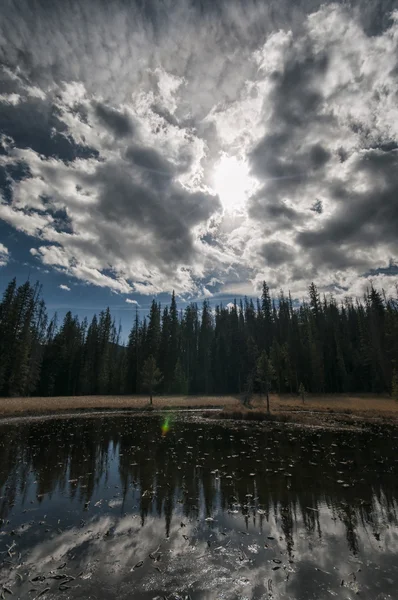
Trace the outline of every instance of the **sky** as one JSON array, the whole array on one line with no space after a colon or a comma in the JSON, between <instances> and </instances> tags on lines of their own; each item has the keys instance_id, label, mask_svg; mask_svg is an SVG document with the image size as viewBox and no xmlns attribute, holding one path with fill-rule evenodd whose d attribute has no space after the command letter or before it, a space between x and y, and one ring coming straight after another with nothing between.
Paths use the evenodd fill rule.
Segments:
<instances>
[{"instance_id":1,"label":"sky","mask_svg":"<svg viewBox=\"0 0 398 600\"><path fill-rule=\"evenodd\" d=\"M0 292L11 277L40 279L49 310L72 310L85 317L109 305L121 320L131 319L136 306L144 313L154 297L164 302L175 289L180 307L190 300L230 303L234 297L259 295L263 279L275 295L281 288L300 300L312 281L338 298L361 296L370 282L392 295L398 282L398 8L394 0L319 2L315 0L68 0L2 0L0 12Z\"/></svg>"}]
</instances>

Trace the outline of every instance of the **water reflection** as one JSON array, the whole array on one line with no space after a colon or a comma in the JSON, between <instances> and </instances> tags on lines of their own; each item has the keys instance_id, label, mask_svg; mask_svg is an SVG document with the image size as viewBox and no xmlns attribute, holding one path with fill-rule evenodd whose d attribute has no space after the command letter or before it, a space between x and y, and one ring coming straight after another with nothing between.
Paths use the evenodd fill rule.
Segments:
<instances>
[{"instance_id":1,"label":"water reflection","mask_svg":"<svg viewBox=\"0 0 398 600\"><path fill-rule=\"evenodd\" d=\"M165 435L158 417L107 417L38 420L0 426L0 583L20 597L34 597L44 591L47 597L123 598L149 598L159 597L178 598L266 598L319 599L332 597L393 598L398 586L398 566L395 558L398 547L397 499L398 433L392 430L370 433L315 431L257 426L235 428L176 420Z\"/></svg>"}]
</instances>

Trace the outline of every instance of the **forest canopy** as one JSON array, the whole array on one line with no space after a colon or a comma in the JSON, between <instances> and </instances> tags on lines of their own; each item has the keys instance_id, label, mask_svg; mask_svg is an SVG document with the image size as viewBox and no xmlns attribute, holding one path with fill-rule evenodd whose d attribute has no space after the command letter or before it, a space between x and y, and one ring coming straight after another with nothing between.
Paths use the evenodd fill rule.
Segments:
<instances>
[{"instance_id":1,"label":"forest canopy","mask_svg":"<svg viewBox=\"0 0 398 600\"><path fill-rule=\"evenodd\" d=\"M212 307L207 299L200 306L194 301L179 312L174 292L169 305L162 306L154 298L148 316L140 321L137 310L126 344L122 343L121 332L108 308L93 317L90 323L67 312L62 323L58 324L56 315L49 320L39 283L26 282L18 286L14 278L7 286L0 304L0 396L47 396L142 393L148 387L144 365L152 364L158 374L156 391L165 394L235 394L247 390L262 391L258 375L260 361L267 365L270 389L279 393L298 393L300 389L315 393L367 392L396 394L398 389L398 297L387 297L372 286L359 301L348 297L340 304L330 295L321 297L314 282L309 286L307 299L298 304L282 292L272 299L267 283L263 283L261 298L255 301L247 298L229 305Z\"/></svg>"}]
</instances>

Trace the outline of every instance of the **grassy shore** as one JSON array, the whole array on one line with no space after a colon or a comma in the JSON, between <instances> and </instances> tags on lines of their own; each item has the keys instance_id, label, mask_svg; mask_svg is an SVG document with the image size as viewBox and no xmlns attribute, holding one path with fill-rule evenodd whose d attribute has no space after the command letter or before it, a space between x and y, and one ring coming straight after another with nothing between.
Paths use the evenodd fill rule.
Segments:
<instances>
[{"instance_id":1,"label":"grassy shore","mask_svg":"<svg viewBox=\"0 0 398 600\"><path fill-rule=\"evenodd\" d=\"M0 398L0 417L4 416L30 414L53 413L83 410L141 410L148 409L149 403L148 396L116 396L82 396L60 397L30 397ZM231 396L220 397L214 396L154 396L153 401L153 409L172 408L176 409L187 408L218 408L239 407L240 403L238 399Z\"/></svg>"},{"instance_id":2,"label":"grassy shore","mask_svg":"<svg viewBox=\"0 0 398 600\"><path fill-rule=\"evenodd\" d=\"M310 425L323 425L330 426L372 424L387 424L398 425L398 402L390 397L369 395L306 395L304 404L300 397L288 395L270 395L271 416L267 415L265 398L254 397L249 408L243 407L225 406L218 416L222 418L229 418L241 420L270 420L282 422L292 422Z\"/></svg>"},{"instance_id":3,"label":"grassy shore","mask_svg":"<svg viewBox=\"0 0 398 600\"><path fill-rule=\"evenodd\" d=\"M304 405L300 397L289 395L271 395L270 401L273 420L312 424L365 423L385 423L398 424L398 402L388 397L365 395L307 395ZM148 396L77 396L70 397L0 398L0 417L64 413L76 411L112 410L147 410L149 406ZM198 409L215 408L219 409L210 415L215 418L242 420L268 420L265 399L258 396L254 397L249 408L244 407L239 397L229 396L158 396L153 398L153 409L185 409L194 408Z\"/></svg>"}]
</instances>

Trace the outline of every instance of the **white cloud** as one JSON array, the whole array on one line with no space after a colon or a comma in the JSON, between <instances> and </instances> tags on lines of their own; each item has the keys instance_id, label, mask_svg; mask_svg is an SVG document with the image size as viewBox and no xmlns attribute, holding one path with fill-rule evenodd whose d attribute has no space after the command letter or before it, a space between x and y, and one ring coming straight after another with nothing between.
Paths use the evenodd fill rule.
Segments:
<instances>
[{"instance_id":1,"label":"white cloud","mask_svg":"<svg viewBox=\"0 0 398 600\"><path fill-rule=\"evenodd\" d=\"M129 299L131 298L126 298L125 301L126 303L131 304L138 306L139 306L139 303L135 300Z\"/></svg>"},{"instance_id":2,"label":"white cloud","mask_svg":"<svg viewBox=\"0 0 398 600\"><path fill-rule=\"evenodd\" d=\"M25 63L18 40L3 23L0 54L10 66L1 71L7 88L0 98L14 142L7 138L7 156L0 156L1 163L6 169L25 164L30 177L9 179L13 203L0 202L0 218L38 241L39 247L30 251L44 264L83 281L121 293L155 294L173 290L182 295L209 296L216 281L218 293L254 294L264 277L276 292L281 286L303 295L310 279L325 287L334 284L349 290L361 289L361 275L398 257L397 239L391 233L398 220L392 201L398 142L398 15L370 36L365 16L336 4L326 5L309 15L299 9L293 17L285 11L278 26L267 20L267 7L225 7L213 27L177 2L169 25L154 32L136 9L117 5L111 15L89 9L89 1L81 9L93 18L81 22L91 46L83 51L74 16L63 7L60 22L48 29L48 13L37 10L38 35L29 40L29 62ZM251 177L261 187L236 214L221 214L219 200L208 188L214 178L213 167L224 154L251 165ZM322 200L322 215L310 210L316 198ZM263 25L261 36L253 37L253 25ZM106 18L105 38L97 34ZM25 20L20 12L21 40ZM47 115L54 114L51 130Z\"/></svg>"},{"instance_id":3,"label":"white cloud","mask_svg":"<svg viewBox=\"0 0 398 600\"><path fill-rule=\"evenodd\" d=\"M12 93L10 94L0 94L0 102L13 105L17 105L21 100L20 94Z\"/></svg>"},{"instance_id":4,"label":"white cloud","mask_svg":"<svg viewBox=\"0 0 398 600\"><path fill-rule=\"evenodd\" d=\"M3 245L5 244L0 243L0 267L4 266L8 263L10 256L9 250Z\"/></svg>"},{"instance_id":5,"label":"white cloud","mask_svg":"<svg viewBox=\"0 0 398 600\"><path fill-rule=\"evenodd\" d=\"M71 288L69 286L62 284L60 284L59 287L61 290L70 291L71 291Z\"/></svg>"}]
</instances>

